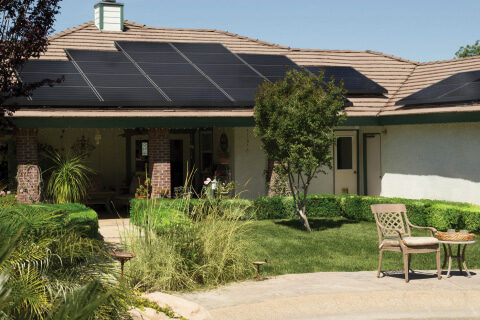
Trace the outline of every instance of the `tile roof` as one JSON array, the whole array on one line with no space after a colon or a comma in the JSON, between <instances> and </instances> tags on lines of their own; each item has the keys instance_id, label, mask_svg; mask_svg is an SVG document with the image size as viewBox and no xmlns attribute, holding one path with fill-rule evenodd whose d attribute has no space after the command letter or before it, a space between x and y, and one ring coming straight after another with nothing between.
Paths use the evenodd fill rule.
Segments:
<instances>
[{"instance_id":1,"label":"tile roof","mask_svg":"<svg viewBox=\"0 0 480 320\"><path fill-rule=\"evenodd\" d=\"M480 69L480 57L421 63L374 51L298 49L258 40L232 33L213 29L192 29L151 27L125 20L124 24L126 30L122 32L99 31L92 21L85 23L52 36L47 52L39 59L68 60L63 49L116 50L114 40L149 41L195 42L214 42L221 43L234 53L244 53L282 54L287 56L299 65L322 65L351 66L388 90L384 97L374 96L353 96L348 99L353 102L353 106L345 108L350 116L373 116L385 114L408 113L425 113L432 112L432 108L424 108L401 110L402 106L395 106L395 102L417 91L458 72ZM466 109L462 106L436 107L433 112L448 112L461 110L470 111L480 111L480 105L473 105Z\"/></svg>"}]
</instances>

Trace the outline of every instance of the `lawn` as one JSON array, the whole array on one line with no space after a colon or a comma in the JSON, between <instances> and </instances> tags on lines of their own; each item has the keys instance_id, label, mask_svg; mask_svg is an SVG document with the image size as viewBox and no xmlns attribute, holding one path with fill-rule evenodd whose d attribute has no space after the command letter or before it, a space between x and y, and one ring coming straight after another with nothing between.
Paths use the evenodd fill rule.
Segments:
<instances>
[{"instance_id":1,"label":"lawn","mask_svg":"<svg viewBox=\"0 0 480 320\"><path fill-rule=\"evenodd\" d=\"M255 221L251 222L250 236L255 240L255 245L252 250L254 258L258 260L268 259L269 263L262 268L262 273L266 275L276 275L292 273L306 273L324 271L352 271L375 270L378 266L378 236L375 222L359 222L348 220L344 218L310 218L312 233L304 232L297 219L286 219ZM435 253L413 255L411 267L415 270L436 270ZM384 252L382 271L403 270L403 260L400 253L392 252ZM467 247L466 257L468 269L480 269L480 245L476 243ZM423 231L417 231L414 235L427 235L430 233ZM455 260L452 269L456 268L457 264Z\"/></svg>"}]
</instances>

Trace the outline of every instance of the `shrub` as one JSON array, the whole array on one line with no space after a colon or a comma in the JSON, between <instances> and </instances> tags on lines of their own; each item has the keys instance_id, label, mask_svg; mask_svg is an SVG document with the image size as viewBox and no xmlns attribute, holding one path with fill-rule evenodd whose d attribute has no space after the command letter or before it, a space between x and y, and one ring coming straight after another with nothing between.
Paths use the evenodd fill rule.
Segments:
<instances>
[{"instance_id":1,"label":"shrub","mask_svg":"<svg viewBox=\"0 0 480 320\"><path fill-rule=\"evenodd\" d=\"M405 204L410 222L415 225L426 226L425 212L425 208L431 204L431 200L417 200L398 198L392 198L369 196L345 195L344 194L342 204L343 202L344 216L346 217L355 220L374 221L374 217L371 211L370 205L375 204L389 203L391 204L400 203Z\"/></svg>"},{"instance_id":2,"label":"shrub","mask_svg":"<svg viewBox=\"0 0 480 320\"><path fill-rule=\"evenodd\" d=\"M13 223L24 224L24 233L37 232L47 229L52 229L61 230L66 229L78 231L86 237L95 238L99 237L98 228L98 217L95 211L81 204L17 204L17 205L4 208L2 215L2 219L11 219ZM6 225L6 220L3 222L0 221L0 225Z\"/></svg>"},{"instance_id":3,"label":"shrub","mask_svg":"<svg viewBox=\"0 0 480 320\"><path fill-rule=\"evenodd\" d=\"M296 214L294 209L293 200L289 197L274 196L270 197L260 197L254 200L254 204L256 211L256 219L272 219L293 218Z\"/></svg>"}]
</instances>

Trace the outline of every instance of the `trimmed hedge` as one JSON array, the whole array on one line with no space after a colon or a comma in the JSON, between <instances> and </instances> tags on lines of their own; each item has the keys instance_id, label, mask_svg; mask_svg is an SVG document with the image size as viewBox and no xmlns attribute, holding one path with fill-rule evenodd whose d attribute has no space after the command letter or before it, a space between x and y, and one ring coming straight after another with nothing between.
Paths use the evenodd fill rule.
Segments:
<instances>
[{"instance_id":1,"label":"trimmed hedge","mask_svg":"<svg viewBox=\"0 0 480 320\"><path fill-rule=\"evenodd\" d=\"M464 203L445 201L422 199L388 198L384 197L349 195L316 194L307 196L307 217L336 217L341 216L358 221L375 221L369 205L385 203L402 203L406 205L409 220L414 224L420 226L432 226L442 231L452 228L457 229L465 229L475 232L480 232L480 206ZM236 206L243 212L247 212L255 219L288 219L296 217L293 198L287 197L275 196L271 197L261 197L254 200L238 199L222 199L206 200L190 199L189 208L185 211L185 201L181 199L162 199L155 202L159 208L171 208L191 215L202 214L197 212L193 213L191 209L201 201L205 201L206 206L210 205L227 206ZM148 200L141 200L131 199L131 220L136 224L141 223L138 219L143 216Z\"/></svg>"},{"instance_id":2,"label":"trimmed hedge","mask_svg":"<svg viewBox=\"0 0 480 320\"><path fill-rule=\"evenodd\" d=\"M97 238L99 237L98 226L98 216L95 211L81 204L16 204L3 207L1 208L8 211L11 211L7 208L11 208L13 212L17 212L21 213L21 217L18 217L27 228L39 229L40 231L42 221L38 221L39 217L44 217L47 221L43 221L47 226L48 224L58 226L58 228L72 228L80 232L86 237ZM49 219L50 216L55 217L54 219ZM6 212L7 216L10 213Z\"/></svg>"}]
</instances>

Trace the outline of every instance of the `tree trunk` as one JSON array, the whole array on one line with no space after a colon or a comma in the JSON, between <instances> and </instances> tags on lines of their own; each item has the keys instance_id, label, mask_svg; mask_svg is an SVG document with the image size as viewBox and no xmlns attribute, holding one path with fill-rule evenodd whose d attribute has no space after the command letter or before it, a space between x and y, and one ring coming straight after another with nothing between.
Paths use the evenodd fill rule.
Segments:
<instances>
[{"instance_id":1,"label":"tree trunk","mask_svg":"<svg viewBox=\"0 0 480 320\"><path fill-rule=\"evenodd\" d=\"M300 222L302 223L306 230L310 232L311 230L308 219L305 213L305 208L301 209L297 208L297 212L299 216Z\"/></svg>"}]
</instances>

